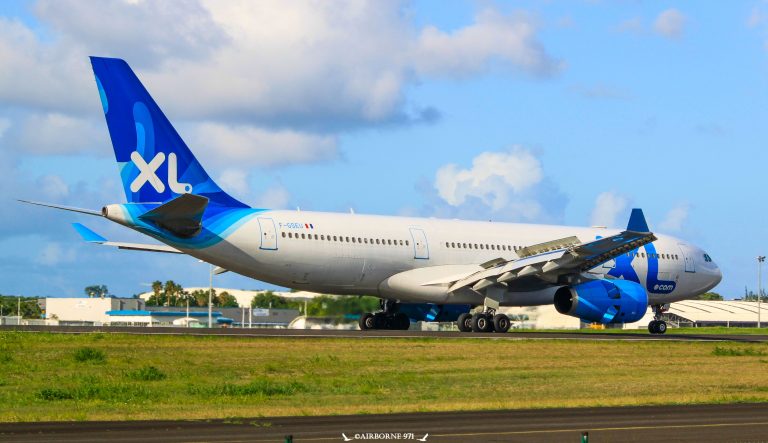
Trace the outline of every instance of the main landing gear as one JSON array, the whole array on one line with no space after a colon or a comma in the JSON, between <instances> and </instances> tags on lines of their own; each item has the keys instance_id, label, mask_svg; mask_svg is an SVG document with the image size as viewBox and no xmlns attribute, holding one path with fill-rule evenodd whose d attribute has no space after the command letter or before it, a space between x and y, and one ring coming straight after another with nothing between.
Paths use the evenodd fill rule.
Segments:
<instances>
[{"instance_id":1,"label":"main landing gear","mask_svg":"<svg viewBox=\"0 0 768 443\"><path fill-rule=\"evenodd\" d=\"M651 334L664 334L667 330L667 325L665 321L661 320L662 313L668 310L668 305L653 305L652 307L654 314L654 320L651 321L648 326L648 329Z\"/></svg>"},{"instance_id":2,"label":"main landing gear","mask_svg":"<svg viewBox=\"0 0 768 443\"><path fill-rule=\"evenodd\" d=\"M473 314L469 313L462 314L458 317L457 324L459 331L464 332L470 332L487 333L492 332L505 333L510 329L511 323L510 319L504 314L496 314L494 309L486 309L482 312Z\"/></svg>"},{"instance_id":3,"label":"main landing gear","mask_svg":"<svg viewBox=\"0 0 768 443\"><path fill-rule=\"evenodd\" d=\"M410 319L406 314L398 311L398 303L395 301L381 299L381 305L382 311L374 313L366 313L361 316L359 320L359 326L361 330L383 329L396 330L408 330L410 326Z\"/></svg>"}]
</instances>

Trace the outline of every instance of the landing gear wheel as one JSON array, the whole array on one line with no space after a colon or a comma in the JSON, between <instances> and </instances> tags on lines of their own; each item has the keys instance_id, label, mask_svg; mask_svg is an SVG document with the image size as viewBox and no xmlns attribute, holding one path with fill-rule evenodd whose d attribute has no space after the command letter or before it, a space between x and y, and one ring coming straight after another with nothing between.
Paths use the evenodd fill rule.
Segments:
<instances>
[{"instance_id":1,"label":"landing gear wheel","mask_svg":"<svg viewBox=\"0 0 768 443\"><path fill-rule=\"evenodd\" d=\"M496 314L493 318L493 323L494 331L498 333L506 333L510 329L511 323L509 318L504 314Z\"/></svg>"},{"instance_id":2,"label":"landing gear wheel","mask_svg":"<svg viewBox=\"0 0 768 443\"><path fill-rule=\"evenodd\" d=\"M491 332L493 327L491 319L486 314L480 313L472 315L472 331L484 333Z\"/></svg>"},{"instance_id":3,"label":"landing gear wheel","mask_svg":"<svg viewBox=\"0 0 768 443\"><path fill-rule=\"evenodd\" d=\"M359 323L360 330L367 330L374 329L375 325L374 319L374 315L371 313L366 313L360 316Z\"/></svg>"},{"instance_id":4,"label":"landing gear wheel","mask_svg":"<svg viewBox=\"0 0 768 443\"><path fill-rule=\"evenodd\" d=\"M380 312L373 315L374 329L388 329L391 322L388 319L386 314Z\"/></svg>"},{"instance_id":5,"label":"landing gear wheel","mask_svg":"<svg viewBox=\"0 0 768 443\"><path fill-rule=\"evenodd\" d=\"M472 332L472 314L468 313L460 314L457 320L457 326L460 332Z\"/></svg>"},{"instance_id":6,"label":"landing gear wheel","mask_svg":"<svg viewBox=\"0 0 768 443\"><path fill-rule=\"evenodd\" d=\"M667 330L667 325L665 321L657 321L656 330L657 333L660 334L664 334Z\"/></svg>"},{"instance_id":7,"label":"landing gear wheel","mask_svg":"<svg viewBox=\"0 0 768 443\"><path fill-rule=\"evenodd\" d=\"M657 334L657 323L659 323L655 320L653 320L649 323L648 328L649 332L652 334Z\"/></svg>"},{"instance_id":8,"label":"landing gear wheel","mask_svg":"<svg viewBox=\"0 0 768 443\"><path fill-rule=\"evenodd\" d=\"M392 322L393 329L402 330L408 330L410 326L410 318L404 313L400 312L395 314Z\"/></svg>"}]
</instances>

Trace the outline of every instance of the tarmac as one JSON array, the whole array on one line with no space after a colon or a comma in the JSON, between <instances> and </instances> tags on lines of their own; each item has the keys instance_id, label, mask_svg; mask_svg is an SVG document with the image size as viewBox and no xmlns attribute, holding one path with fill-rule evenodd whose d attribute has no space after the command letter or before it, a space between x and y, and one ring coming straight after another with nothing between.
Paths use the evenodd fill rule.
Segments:
<instances>
[{"instance_id":1,"label":"tarmac","mask_svg":"<svg viewBox=\"0 0 768 443\"><path fill-rule=\"evenodd\" d=\"M22 326L2 325L0 331L6 330L34 332L69 333L77 334L92 333L116 333L145 335L149 334L172 335L253 337L332 338L354 338L358 339L375 338L418 338L463 339L529 340L544 339L617 341L661 341L665 340L680 341L729 341L747 343L761 343L768 342L768 335L706 334L676 334L672 332L662 335L653 335L646 333L599 333L517 331L503 334L489 333L463 333L455 331L411 331L371 330L367 331L310 329L306 330L257 328L194 328L172 327L103 327L81 326Z\"/></svg>"},{"instance_id":2,"label":"tarmac","mask_svg":"<svg viewBox=\"0 0 768 443\"><path fill-rule=\"evenodd\" d=\"M518 410L342 416L262 418L201 421L54 422L0 424L0 441L37 442L125 442L134 441L159 442L272 442L399 441L454 442L644 442L768 442L768 404L730 404L724 405L664 406ZM584 432L588 433L588 440L581 439Z\"/></svg>"}]
</instances>

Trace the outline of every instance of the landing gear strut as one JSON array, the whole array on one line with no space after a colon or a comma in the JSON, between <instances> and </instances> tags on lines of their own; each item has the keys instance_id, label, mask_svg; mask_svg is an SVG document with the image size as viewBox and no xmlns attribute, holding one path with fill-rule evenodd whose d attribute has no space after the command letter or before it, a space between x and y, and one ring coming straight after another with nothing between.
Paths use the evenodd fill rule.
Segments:
<instances>
[{"instance_id":1,"label":"landing gear strut","mask_svg":"<svg viewBox=\"0 0 768 443\"><path fill-rule=\"evenodd\" d=\"M395 301L381 299L381 311L374 313L366 313L361 316L359 320L359 326L361 330L381 329L400 330L407 330L410 326L410 318L404 313L398 311L399 303Z\"/></svg>"},{"instance_id":2,"label":"landing gear strut","mask_svg":"<svg viewBox=\"0 0 768 443\"><path fill-rule=\"evenodd\" d=\"M648 326L648 329L651 334L664 334L667 330L667 325L665 321L661 319L662 314L668 310L668 305L653 305L652 307L654 314L654 320L651 321Z\"/></svg>"},{"instance_id":3,"label":"landing gear strut","mask_svg":"<svg viewBox=\"0 0 768 443\"><path fill-rule=\"evenodd\" d=\"M508 317L504 314L496 314L496 310L491 308L486 307L482 312L472 314L468 313L461 314L458 318L457 325L459 331L466 332L487 333L492 332L505 333L510 329L511 323Z\"/></svg>"}]
</instances>

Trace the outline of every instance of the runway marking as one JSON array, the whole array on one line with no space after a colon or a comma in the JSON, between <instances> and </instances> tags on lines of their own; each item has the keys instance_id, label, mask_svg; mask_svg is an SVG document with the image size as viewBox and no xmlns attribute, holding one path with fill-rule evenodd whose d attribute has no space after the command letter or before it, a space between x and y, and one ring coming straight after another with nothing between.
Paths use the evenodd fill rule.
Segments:
<instances>
[{"instance_id":1,"label":"runway marking","mask_svg":"<svg viewBox=\"0 0 768 443\"><path fill-rule=\"evenodd\" d=\"M598 428L583 428L563 429L541 430L517 431L484 432L470 433L458 433L430 434L430 437L471 437L505 435L523 435L576 432L582 432L586 431L591 432L626 431L676 429L714 428L731 427L762 426L768 426L768 422L749 422L745 423L724 423L689 425L669 425L647 426L610 427ZM300 437L300 441L338 441L342 439L340 433L338 437ZM249 439L247 440L215 440L217 441L230 443L263 442L273 442L275 439ZM204 439L198 443L206 442Z\"/></svg>"}]
</instances>

